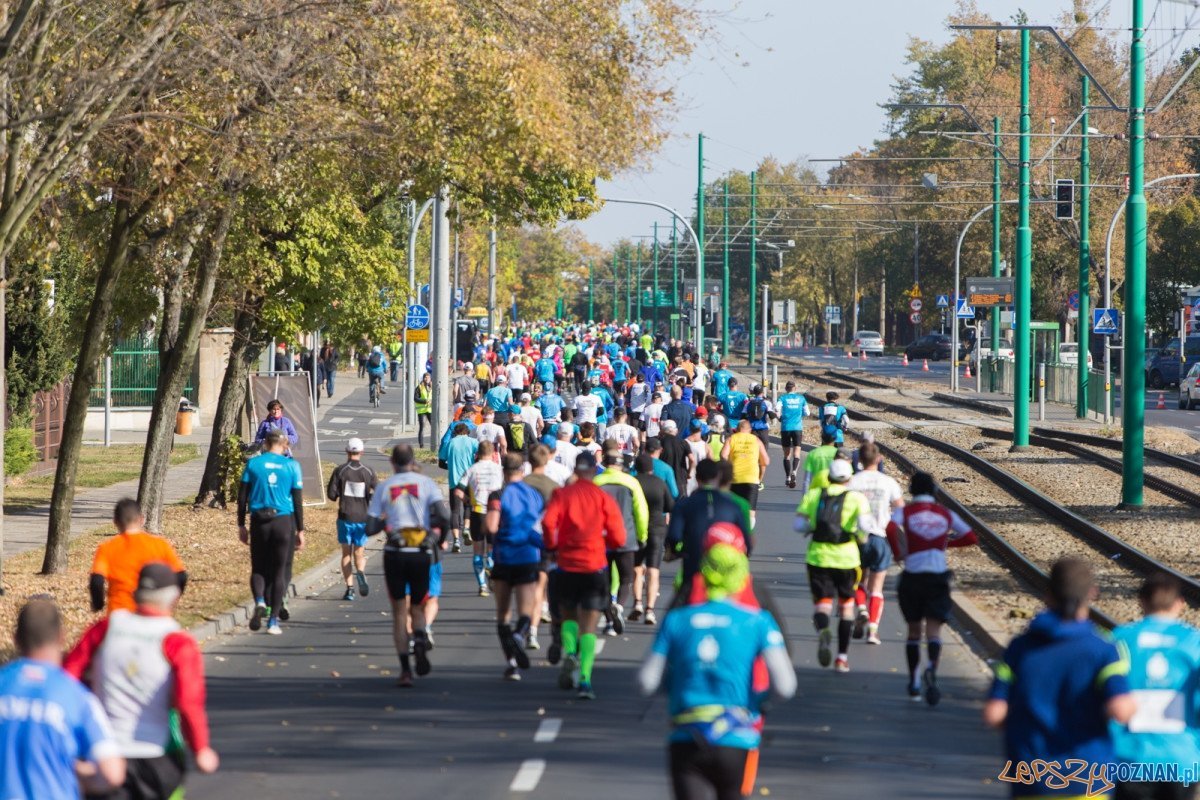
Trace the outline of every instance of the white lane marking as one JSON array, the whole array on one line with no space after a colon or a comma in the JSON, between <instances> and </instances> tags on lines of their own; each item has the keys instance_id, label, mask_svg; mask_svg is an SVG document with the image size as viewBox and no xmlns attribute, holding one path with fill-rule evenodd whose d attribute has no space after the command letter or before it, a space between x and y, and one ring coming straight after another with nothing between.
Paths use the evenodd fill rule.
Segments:
<instances>
[{"instance_id":1,"label":"white lane marking","mask_svg":"<svg viewBox=\"0 0 1200 800\"><path fill-rule=\"evenodd\" d=\"M563 720L559 718L546 718L541 721L534 736L534 743L550 743L555 741L562 727Z\"/></svg>"},{"instance_id":2,"label":"white lane marking","mask_svg":"<svg viewBox=\"0 0 1200 800\"><path fill-rule=\"evenodd\" d=\"M392 426L392 418L372 418L367 421L367 424L372 425L381 425Z\"/></svg>"},{"instance_id":3,"label":"white lane marking","mask_svg":"<svg viewBox=\"0 0 1200 800\"><path fill-rule=\"evenodd\" d=\"M333 417L328 420L329 423L334 424L345 424L349 423L353 421L353 417Z\"/></svg>"},{"instance_id":4,"label":"white lane marking","mask_svg":"<svg viewBox=\"0 0 1200 800\"><path fill-rule=\"evenodd\" d=\"M547 763L544 759L527 759L522 763L510 785L509 792L532 792L537 786L545 770Z\"/></svg>"}]
</instances>

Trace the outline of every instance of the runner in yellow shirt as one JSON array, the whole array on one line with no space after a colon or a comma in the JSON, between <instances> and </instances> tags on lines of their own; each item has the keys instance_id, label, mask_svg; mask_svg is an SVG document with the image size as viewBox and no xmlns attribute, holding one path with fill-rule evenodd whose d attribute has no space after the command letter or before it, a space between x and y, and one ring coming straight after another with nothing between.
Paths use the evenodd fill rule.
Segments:
<instances>
[{"instance_id":1,"label":"runner in yellow shirt","mask_svg":"<svg viewBox=\"0 0 1200 800\"><path fill-rule=\"evenodd\" d=\"M751 520L754 525L758 494L770 460L765 446L760 439L751 432L751 422L743 418L738 424L737 430L725 443L721 452L722 459L730 462L733 469L733 482L730 491L746 500L751 508Z\"/></svg>"}]
</instances>

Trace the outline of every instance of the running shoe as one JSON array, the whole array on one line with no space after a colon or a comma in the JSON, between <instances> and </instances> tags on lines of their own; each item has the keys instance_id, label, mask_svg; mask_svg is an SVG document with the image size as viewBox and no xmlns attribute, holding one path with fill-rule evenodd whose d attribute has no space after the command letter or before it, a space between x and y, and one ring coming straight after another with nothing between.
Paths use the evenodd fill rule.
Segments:
<instances>
[{"instance_id":1,"label":"running shoe","mask_svg":"<svg viewBox=\"0 0 1200 800\"><path fill-rule=\"evenodd\" d=\"M850 668L848 662L848 657L844 655L838 655L834 664L834 671L838 673L850 673Z\"/></svg>"},{"instance_id":2,"label":"running shoe","mask_svg":"<svg viewBox=\"0 0 1200 800\"><path fill-rule=\"evenodd\" d=\"M456 539L453 543L452 548L452 553L462 553L462 546L460 541Z\"/></svg>"},{"instance_id":3,"label":"running shoe","mask_svg":"<svg viewBox=\"0 0 1200 800\"><path fill-rule=\"evenodd\" d=\"M615 602L610 604L606 612L606 616L611 624L616 635L620 635L624 633L625 629L625 621L623 607L618 603Z\"/></svg>"},{"instance_id":4,"label":"running shoe","mask_svg":"<svg viewBox=\"0 0 1200 800\"><path fill-rule=\"evenodd\" d=\"M510 656L521 669L529 669L531 663L526 648L525 636L510 630L507 637L508 641L505 650L511 649Z\"/></svg>"},{"instance_id":5,"label":"running shoe","mask_svg":"<svg viewBox=\"0 0 1200 800\"><path fill-rule=\"evenodd\" d=\"M536 634L531 633L527 640L526 647L527 650L540 650L540 644L537 638Z\"/></svg>"},{"instance_id":6,"label":"running shoe","mask_svg":"<svg viewBox=\"0 0 1200 800\"><path fill-rule=\"evenodd\" d=\"M432 626L428 625L425 629L426 647L427 650L431 650L435 648Z\"/></svg>"},{"instance_id":7,"label":"running shoe","mask_svg":"<svg viewBox=\"0 0 1200 800\"><path fill-rule=\"evenodd\" d=\"M644 617L644 624L652 626L657 624L657 618L655 613L652 609L646 611Z\"/></svg>"},{"instance_id":8,"label":"running shoe","mask_svg":"<svg viewBox=\"0 0 1200 800\"><path fill-rule=\"evenodd\" d=\"M759 488L760 492L765 490L765 483L761 481L760 480Z\"/></svg>"},{"instance_id":9,"label":"running shoe","mask_svg":"<svg viewBox=\"0 0 1200 800\"><path fill-rule=\"evenodd\" d=\"M878 624L868 624L868 631L866 640L867 644L872 644L877 645L882 643L878 635Z\"/></svg>"},{"instance_id":10,"label":"running shoe","mask_svg":"<svg viewBox=\"0 0 1200 800\"><path fill-rule=\"evenodd\" d=\"M431 670L431 665L427 655L428 645L424 631L417 631L414 635L413 652L415 659L415 671L417 676L424 676L429 674Z\"/></svg>"},{"instance_id":11,"label":"running shoe","mask_svg":"<svg viewBox=\"0 0 1200 800\"><path fill-rule=\"evenodd\" d=\"M917 702L921 701L922 691L921 686L919 682L914 682L909 684L907 689L910 700Z\"/></svg>"},{"instance_id":12,"label":"running shoe","mask_svg":"<svg viewBox=\"0 0 1200 800\"><path fill-rule=\"evenodd\" d=\"M357 598L353 588L347 587L344 594L342 599L345 601L353 601Z\"/></svg>"},{"instance_id":13,"label":"running shoe","mask_svg":"<svg viewBox=\"0 0 1200 800\"><path fill-rule=\"evenodd\" d=\"M593 690L590 682L580 682L578 689L577 698L583 700L596 700L596 695Z\"/></svg>"},{"instance_id":14,"label":"running shoe","mask_svg":"<svg viewBox=\"0 0 1200 800\"><path fill-rule=\"evenodd\" d=\"M519 682L522 678L519 670L516 667L510 666L506 668L504 675L504 680L512 682Z\"/></svg>"},{"instance_id":15,"label":"running shoe","mask_svg":"<svg viewBox=\"0 0 1200 800\"><path fill-rule=\"evenodd\" d=\"M570 690L577 687L577 678L576 674L579 667L579 657L575 654L567 654L562 660L562 665L559 672L558 683L561 690Z\"/></svg>"},{"instance_id":16,"label":"running shoe","mask_svg":"<svg viewBox=\"0 0 1200 800\"><path fill-rule=\"evenodd\" d=\"M788 477L786 483L787 487L792 489L796 488L797 484L796 477L793 475Z\"/></svg>"},{"instance_id":17,"label":"running shoe","mask_svg":"<svg viewBox=\"0 0 1200 800\"><path fill-rule=\"evenodd\" d=\"M396 686L402 688L411 688L413 685L413 677L411 673L405 670L396 681Z\"/></svg>"},{"instance_id":18,"label":"running shoe","mask_svg":"<svg viewBox=\"0 0 1200 800\"><path fill-rule=\"evenodd\" d=\"M464 546L471 546L473 543L473 539L469 532L470 531L464 531L462 535L462 542Z\"/></svg>"},{"instance_id":19,"label":"running shoe","mask_svg":"<svg viewBox=\"0 0 1200 800\"><path fill-rule=\"evenodd\" d=\"M555 639L554 639L549 647L547 657L549 664L556 665L560 662L562 655L561 643Z\"/></svg>"},{"instance_id":20,"label":"running shoe","mask_svg":"<svg viewBox=\"0 0 1200 800\"><path fill-rule=\"evenodd\" d=\"M287 607L286 599L284 601L281 608L279 614L279 620L285 622L289 621L290 617L290 613Z\"/></svg>"},{"instance_id":21,"label":"running shoe","mask_svg":"<svg viewBox=\"0 0 1200 800\"><path fill-rule=\"evenodd\" d=\"M480 585L478 589L478 597L489 597L490 593L486 585Z\"/></svg>"},{"instance_id":22,"label":"running shoe","mask_svg":"<svg viewBox=\"0 0 1200 800\"><path fill-rule=\"evenodd\" d=\"M941 694L940 689L937 685L936 674L932 667L927 667L923 674L924 690L924 697L926 702L930 707L935 706L940 702Z\"/></svg>"},{"instance_id":23,"label":"running shoe","mask_svg":"<svg viewBox=\"0 0 1200 800\"><path fill-rule=\"evenodd\" d=\"M267 607L264 603L258 602L255 606L248 623L250 630L256 632L261 629L263 619L267 617L269 613Z\"/></svg>"},{"instance_id":24,"label":"running shoe","mask_svg":"<svg viewBox=\"0 0 1200 800\"><path fill-rule=\"evenodd\" d=\"M359 592L365 599L369 594L370 588L364 573L360 571L356 571L356 576Z\"/></svg>"},{"instance_id":25,"label":"running shoe","mask_svg":"<svg viewBox=\"0 0 1200 800\"><path fill-rule=\"evenodd\" d=\"M541 611L540 617L540 621L544 624L548 624L552 623L552 617L550 613L548 605L544 605Z\"/></svg>"},{"instance_id":26,"label":"running shoe","mask_svg":"<svg viewBox=\"0 0 1200 800\"><path fill-rule=\"evenodd\" d=\"M855 639L861 639L864 637L869 617L865 606L858 606L852 636Z\"/></svg>"},{"instance_id":27,"label":"running shoe","mask_svg":"<svg viewBox=\"0 0 1200 800\"><path fill-rule=\"evenodd\" d=\"M643 609L641 602L635 602L627 618L631 622L637 621L642 617Z\"/></svg>"},{"instance_id":28,"label":"running shoe","mask_svg":"<svg viewBox=\"0 0 1200 800\"><path fill-rule=\"evenodd\" d=\"M823 667L828 667L832 661L832 643L833 633L830 628L825 628L819 631L818 658L818 663Z\"/></svg>"},{"instance_id":29,"label":"running shoe","mask_svg":"<svg viewBox=\"0 0 1200 800\"><path fill-rule=\"evenodd\" d=\"M282 631L280 626L278 620L269 620L266 629L266 633L272 635L281 635Z\"/></svg>"},{"instance_id":30,"label":"running shoe","mask_svg":"<svg viewBox=\"0 0 1200 800\"><path fill-rule=\"evenodd\" d=\"M614 637L618 636L612 623L606 621L604 628L604 634L609 637Z\"/></svg>"}]
</instances>

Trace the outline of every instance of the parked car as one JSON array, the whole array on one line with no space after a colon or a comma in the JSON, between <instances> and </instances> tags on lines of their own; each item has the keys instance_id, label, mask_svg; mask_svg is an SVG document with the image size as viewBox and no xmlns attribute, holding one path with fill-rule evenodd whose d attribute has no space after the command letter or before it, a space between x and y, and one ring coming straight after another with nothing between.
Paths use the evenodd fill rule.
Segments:
<instances>
[{"instance_id":1,"label":"parked car","mask_svg":"<svg viewBox=\"0 0 1200 800\"><path fill-rule=\"evenodd\" d=\"M884 352L884 342L880 332L866 330L856 332L851 346L854 355L860 355L864 352L870 355L875 355L882 356Z\"/></svg>"},{"instance_id":2,"label":"parked car","mask_svg":"<svg viewBox=\"0 0 1200 800\"><path fill-rule=\"evenodd\" d=\"M950 336L945 334L926 334L907 346L905 352L909 360L921 359L938 360L951 358L952 351L952 341Z\"/></svg>"},{"instance_id":3,"label":"parked car","mask_svg":"<svg viewBox=\"0 0 1200 800\"><path fill-rule=\"evenodd\" d=\"M1148 349L1147 353L1153 352L1154 356L1147 359L1146 377L1147 385L1152 389L1160 389L1173 385L1178 385L1182 375L1187 375L1192 365L1200 361L1200 334L1193 334L1186 339L1183 362L1180 358L1178 338L1173 339L1167 346L1152 351Z\"/></svg>"},{"instance_id":4,"label":"parked car","mask_svg":"<svg viewBox=\"0 0 1200 800\"><path fill-rule=\"evenodd\" d=\"M1005 340L1001 340L997 355L998 358L1011 360L1015 358L1013 346ZM981 360L988 360L992 355L990 343L990 339L985 339L980 348L980 356Z\"/></svg>"},{"instance_id":5,"label":"parked car","mask_svg":"<svg viewBox=\"0 0 1200 800\"><path fill-rule=\"evenodd\" d=\"M1200 406L1200 362L1194 364L1180 383L1179 404L1180 409L1190 410Z\"/></svg>"},{"instance_id":6,"label":"parked car","mask_svg":"<svg viewBox=\"0 0 1200 800\"><path fill-rule=\"evenodd\" d=\"M1078 366L1078 343L1061 343L1059 346L1058 363L1068 366ZM1093 358L1090 352L1087 355L1087 366L1089 370L1093 367Z\"/></svg>"}]
</instances>

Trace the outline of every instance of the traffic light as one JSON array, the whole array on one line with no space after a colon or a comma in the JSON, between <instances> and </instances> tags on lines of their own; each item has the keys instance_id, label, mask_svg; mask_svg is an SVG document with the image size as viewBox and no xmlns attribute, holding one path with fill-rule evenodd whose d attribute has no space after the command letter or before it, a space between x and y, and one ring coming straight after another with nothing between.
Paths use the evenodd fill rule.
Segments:
<instances>
[{"instance_id":1,"label":"traffic light","mask_svg":"<svg viewBox=\"0 0 1200 800\"><path fill-rule=\"evenodd\" d=\"M1074 203L1074 181L1070 179L1060 179L1056 181L1055 214L1056 219L1062 220L1073 219Z\"/></svg>"}]
</instances>

